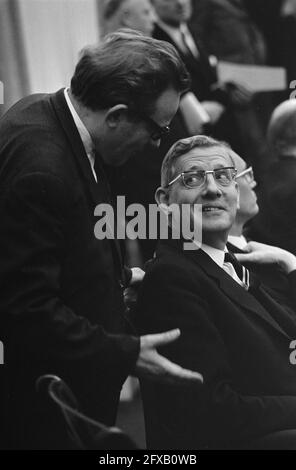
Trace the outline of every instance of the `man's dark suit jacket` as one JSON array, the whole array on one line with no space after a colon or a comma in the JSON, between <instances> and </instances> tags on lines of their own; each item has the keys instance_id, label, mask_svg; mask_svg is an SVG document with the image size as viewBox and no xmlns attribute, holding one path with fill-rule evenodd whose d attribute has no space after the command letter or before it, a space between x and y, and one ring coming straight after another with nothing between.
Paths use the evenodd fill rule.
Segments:
<instances>
[{"instance_id":1,"label":"man's dark suit jacket","mask_svg":"<svg viewBox=\"0 0 296 470\"><path fill-rule=\"evenodd\" d=\"M248 292L238 284L206 254L202 250L184 251L179 241L164 241L159 244L156 257L150 265L145 277L138 305L138 314L141 331L147 333L158 332L180 327L181 335L177 342L162 348L160 352L184 367L201 372L204 377L204 385L198 389L191 388L183 389L142 382L142 389L146 422L147 441L149 448L166 449L198 449L207 447L214 448L226 446L231 448L277 430L296 429L296 368L289 362L291 340L296 339L296 318L293 310L281 304L274 298L256 281ZM295 271L290 276L291 285L295 284Z\"/></svg>"},{"instance_id":2,"label":"man's dark suit jacket","mask_svg":"<svg viewBox=\"0 0 296 470\"><path fill-rule=\"evenodd\" d=\"M194 38L200 56L197 58L192 55L184 53L166 32L162 29L160 25L156 24L153 33L153 37L156 39L172 43L179 53L190 74L192 82L192 91L200 101L211 99L225 104L225 100L227 100L227 95L218 89L214 90L215 85L217 85L217 76L215 67L212 66L210 62L209 57L195 37Z\"/></svg>"},{"instance_id":3,"label":"man's dark suit jacket","mask_svg":"<svg viewBox=\"0 0 296 470\"><path fill-rule=\"evenodd\" d=\"M276 292L277 297L288 303L293 309L294 305L294 299L296 299L296 292L292 291L291 293L289 278L280 268L275 265L264 264L260 265L256 263L249 263L245 266L253 273L254 273L267 290L271 289L272 296ZM243 254L245 252L231 243L227 242L227 247L229 251L235 254L239 253Z\"/></svg>"},{"instance_id":4,"label":"man's dark suit jacket","mask_svg":"<svg viewBox=\"0 0 296 470\"><path fill-rule=\"evenodd\" d=\"M1 380L1 408L9 422L12 434L12 445L16 447L43 446L56 446L54 425L51 429L50 416L40 409L34 384L39 374L59 374L74 391L84 411L94 418L109 424L114 423L121 385L136 362L139 348L139 339L123 334L126 330L122 291L124 280L120 251L116 242L96 239L94 233L95 222L94 211L97 204L108 201L106 182L103 174L98 174L98 184L94 179L86 153L64 97L64 90L51 95L34 95L22 100L9 110L0 122L0 334L5 349L5 366L0 367Z\"/></svg>"},{"instance_id":5,"label":"man's dark suit jacket","mask_svg":"<svg viewBox=\"0 0 296 470\"><path fill-rule=\"evenodd\" d=\"M249 64L264 64L266 56L266 49L264 40L262 35L255 23L250 16L243 0L199 0L194 6L196 11L194 16L192 28L193 26L198 33L200 39L209 53L213 54L221 60L225 60L231 62Z\"/></svg>"}]
</instances>

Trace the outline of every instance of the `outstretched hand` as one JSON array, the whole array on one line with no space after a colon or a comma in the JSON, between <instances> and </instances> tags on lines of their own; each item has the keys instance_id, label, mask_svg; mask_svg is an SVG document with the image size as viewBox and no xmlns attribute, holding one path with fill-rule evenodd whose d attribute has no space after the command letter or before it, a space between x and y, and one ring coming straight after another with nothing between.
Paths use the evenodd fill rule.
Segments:
<instances>
[{"instance_id":1,"label":"outstretched hand","mask_svg":"<svg viewBox=\"0 0 296 470\"><path fill-rule=\"evenodd\" d=\"M199 385L203 383L203 377L199 373L185 369L165 358L157 352L157 348L173 342L178 339L181 333L179 329L175 329L164 333L142 336L140 339L140 354L135 369L135 375L140 378L145 378L164 383L169 383L177 385L192 384L197 384Z\"/></svg>"}]
</instances>

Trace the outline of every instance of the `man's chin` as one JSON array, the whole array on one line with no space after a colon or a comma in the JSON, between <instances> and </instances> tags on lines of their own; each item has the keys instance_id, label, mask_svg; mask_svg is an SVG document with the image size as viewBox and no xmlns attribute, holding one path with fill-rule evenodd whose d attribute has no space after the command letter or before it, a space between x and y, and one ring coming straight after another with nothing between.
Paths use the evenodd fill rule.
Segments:
<instances>
[{"instance_id":1,"label":"man's chin","mask_svg":"<svg viewBox=\"0 0 296 470\"><path fill-rule=\"evenodd\" d=\"M221 234L221 232L223 232L228 233L232 226L232 223L227 222L223 221L203 221L202 226L202 231L206 233L209 232L213 234L216 232L217 233Z\"/></svg>"}]
</instances>

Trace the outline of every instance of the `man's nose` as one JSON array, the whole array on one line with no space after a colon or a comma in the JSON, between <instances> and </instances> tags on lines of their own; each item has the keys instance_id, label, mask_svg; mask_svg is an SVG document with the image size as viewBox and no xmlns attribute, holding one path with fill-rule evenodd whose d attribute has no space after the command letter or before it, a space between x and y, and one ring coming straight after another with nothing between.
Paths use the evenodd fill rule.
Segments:
<instances>
[{"instance_id":1,"label":"man's nose","mask_svg":"<svg viewBox=\"0 0 296 470\"><path fill-rule=\"evenodd\" d=\"M214 175L211 173L207 173L205 176L205 181L203 185L202 192L202 196L209 195L219 197L223 194L221 190L215 179Z\"/></svg>"},{"instance_id":2,"label":"man's nose","mask_svg":"<svg viewBox=\"0 0 296 470\"><path fill-rule=\"evenodd\" d=\"M257 183L256 180L254 180L250 183L251 189L255 189L257 187Z\"/></svg>"}]
</instances>

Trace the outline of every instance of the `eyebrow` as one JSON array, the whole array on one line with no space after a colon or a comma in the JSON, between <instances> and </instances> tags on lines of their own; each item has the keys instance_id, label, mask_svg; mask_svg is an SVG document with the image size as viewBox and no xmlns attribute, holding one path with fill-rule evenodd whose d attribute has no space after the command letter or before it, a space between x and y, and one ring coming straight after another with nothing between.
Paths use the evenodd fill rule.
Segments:
<instances>
[{"instance_id":1,"label":"eyebrow","mask_svg":"<svg viewBox=\"0 0 296 470\"><path fill-rule=\"evenodd\" d=\"M213 169L219 169L228 167L232 167L234 165L230 164L227 164L223 165L222 163L218 163L219 164L215 165L215 168ZM193 171L197 170L200 171L204 171L204 169L199 167L195 165L191 167L188 169L182 171Z\"/></svg>"}]
</instances>

